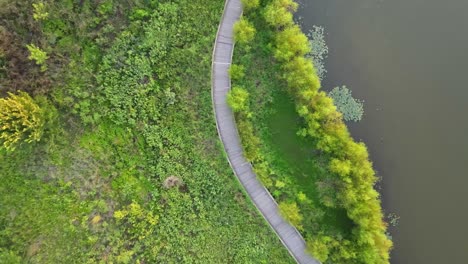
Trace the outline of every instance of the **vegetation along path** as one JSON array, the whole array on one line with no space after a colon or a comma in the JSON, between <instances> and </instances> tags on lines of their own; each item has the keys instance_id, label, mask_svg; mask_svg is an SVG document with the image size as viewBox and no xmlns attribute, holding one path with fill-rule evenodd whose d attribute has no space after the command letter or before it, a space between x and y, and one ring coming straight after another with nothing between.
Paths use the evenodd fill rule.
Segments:
<instances>
[{"instance_id":1,"label":"vegetation along path","mask_svg":"<svg viewBox=\"0 0 468 264\"><path fill-rule=\"evenodd\" d=\"M234 172L256 206L298 263L320 263L305 252L306 246L304 240L297 230L288 223L280 216L276 202L263 185L257 179L252 169L251 165L243 156L242 149L233 114L229 107L226 99L230 86L230 79L228 73L232 58L233 46L233 25L240 18L242 11L240 0L227 0L221 22L219 26L213 53L212 72L212 93L215 115L218 131L229 161Z\"/></svg>"}]
</instances>

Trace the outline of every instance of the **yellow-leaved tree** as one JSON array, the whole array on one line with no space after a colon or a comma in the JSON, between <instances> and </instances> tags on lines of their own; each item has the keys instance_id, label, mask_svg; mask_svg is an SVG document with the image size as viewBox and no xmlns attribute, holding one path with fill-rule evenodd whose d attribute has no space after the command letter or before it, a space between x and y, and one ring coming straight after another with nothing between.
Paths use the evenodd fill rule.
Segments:
<instances>
[{"instance_id":1,"label":"yellow-leaved tree","mask_svg":"<svg viewBox=\"0 0 468 264\"><path fill-rule=\"evenodd\" d=\"M12 152L20 143L25 142L30 143L34 141L39 141L42 135L45 122L45 113L37 103L27 93L20 91L18 94L8 93L8 97L4 98L0 98L0 142L3 147Z\"/></svg>"}]
</instances>

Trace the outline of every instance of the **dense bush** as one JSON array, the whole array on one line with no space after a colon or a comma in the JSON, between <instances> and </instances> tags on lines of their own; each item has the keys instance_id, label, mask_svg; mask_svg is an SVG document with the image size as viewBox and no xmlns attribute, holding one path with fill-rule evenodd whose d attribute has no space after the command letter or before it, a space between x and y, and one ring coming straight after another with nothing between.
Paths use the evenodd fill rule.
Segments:
<instances>
[{"instance_id":1,"label":"dense bush","mask_svg":"<svg viewBox=\"0 0 468 264\"><path fill-rule=\"evenodd\" d=\"M242 65L238 65L232 64L229 69L229 75L231 80L237 80L242 79L245 75L245 70L243 66Z\"/></svg>"},{"instance_id":2,"label":"dense bush","mask_svg":"<svg viewBox=\"0 0 468 264\"><path fill-rule=\"evenodd\" d=\"M238 87L233 87L229 92L227 96L227 101L230 107L232 108L234 112L238 112L247 111L248 109L248 98L249 94L248 93L245 89Z\"/></svg>"},{"instance_id":3,"label":"dense bush","mask_svg":"<svg viewBox=\"0 0 468 264\"><path fill-rule=\"evenodd\" d=\"M264 15L265 19L270 25L281 28L282 27L289 26L294 24L292 12L296 11L298 7L298 4L292 0L278 0L276 1L272 1L264 10Z\"/></svg>"},{"instance_id":4,"label":"dense bush","mask_svg":"<svg viewBox=\"0 0 468 264\"><path fill-rule=\"evenodd\" d=\"M241 44L246 44L250 42L254 38L255 34L255 29L251 24L246 18L242 16L240 20L235 23L233 28L234 32L234 37L235 41L240 43Z\"/></svg>"},{"instance_id":5,"label":"dense bush","mask_svg":"<svg viewBox=\"0 0 468 264\"><path fill-rule=\"evenodd\" d=\"M300 213L299 209L296 203L279 202L278 207L281 214L287 221L300 230L304 229L301 223L303 219L303 217Z\"/></svg>"},{"instance_id":6,"label":"dense bush","mask_svg":"<svg viewBox=\"0 0 468 264\"><path fill-rule=\"evenodd\" d=\"M44 110L39 107L39 105L26 93L20 92L16 94L9 93L9 97L5 98L0 98L0 141L6 150L14 150L20 143L25 142L29 143L40 140L42 135L45 121L45 115Z\"/></svg>"}]
</instances>

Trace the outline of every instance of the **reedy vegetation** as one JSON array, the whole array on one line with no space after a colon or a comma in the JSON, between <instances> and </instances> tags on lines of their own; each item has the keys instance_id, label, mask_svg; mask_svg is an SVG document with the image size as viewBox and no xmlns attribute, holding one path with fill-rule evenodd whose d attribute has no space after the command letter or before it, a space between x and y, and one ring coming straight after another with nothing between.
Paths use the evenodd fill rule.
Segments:
<instances>
[{"instance_id":1,"label":"reedy vegetation","mask_svg":"<svg viewBox=\"0 0 468 264\"><path fill-rule=\"evenodd\" d=\"M256 29L257 34L253 40L248 43L237 43L235 60L239 61L236 72L242 67L249 72L249 78L238 74L232 83L238 87L230 95L230 102L235 102L233 109L236 113L236 118L247 158L251 161L258 176L280 201L282 212L294 215L285 216L304 233L311 253L325 263L388 263L392 243L385 234L387 225L384 221L378 193L374 188L377 179L364 144L355 142L350 135L331 98L324 92L320 90L320 81L312 62L307 58L310 48L307 38L294 22L292 13L297 9L297 4L291 0L263 0L258 7L245 10L243 20L248 20ZM260 111L267 111L256 105L268 105L272 100L272 93L262 87L261 82L269 82L268 77L272 78L286 89L294 100L297 113L302 119L303 125L297 134L314 142L318 155L321 184L329 187L319 187L319 182L308 182L316 190L320 205L316 205L301 193L294 193L300 187L294 185L296 180L289 178L284 179L271 169L269 155L261 146L263 138L259 131L264 129L254 126L262 123ZM317 207L343 209L352 223L349 230L330 230L325 218L313 214ZM265 57L274 59L274 65L260 64ZM294 209L296 204L290 201L298 201L300 213L307 213L307 217L298 216L298 210ZM236 91L240 89L251 92L249 96L242 92L242 99ZM261 80L251 80L252 76L261 76ZM292 208L286 208L282 200L286 202ZM242 56L236 60L238 52ZM246 102L245 106L238 105Z\"/></svg>"}]
</instances>

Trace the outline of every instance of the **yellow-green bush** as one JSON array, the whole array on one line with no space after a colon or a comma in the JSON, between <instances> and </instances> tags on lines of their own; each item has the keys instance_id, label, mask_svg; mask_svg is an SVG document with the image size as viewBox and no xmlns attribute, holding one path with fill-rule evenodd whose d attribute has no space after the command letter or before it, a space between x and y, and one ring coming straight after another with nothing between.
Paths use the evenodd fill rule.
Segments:
<instances>
[{"instance_id":1,"label":"yellow-green bush","mask_svg":"<svg viewBox=\"0 0 468 264\"><path fill-rule=\"evenodd\" d=\"M21 143L24 142L30 143L35 141L39 141L42 135L45 121L45 113L27 93L23 92L16 94L8 93L8 97L0 99L0 141L5 149L12 151Z\"/></svg>"},{"instance_id":2,"label":"yellow-green bush","mask_svg":"<svg viewBox=\"0 0 468 264\"><path fill-rule=\"evenodd\" d=\"M299 209L296 203L294 202L290 203L286 202L280 202L278 205L281 215L289 222L298 229L301 230L303 229L301 222L302 222L303 217L300 213Z\"/></svg>"},{"instance_id":3,"label":"yellow-green bush","mask_svg":"<svg viewBox=\"0 0 468 264\"><path fill-rule=\"evenodd\" d=\"M245 17L241 17L241 19L234 24L234 29L233 27L234 33L234 37L235 41L242 44L246 44L253 40L253 39L255 35L255 29L252 25Z\"/></svg>"},{"instance_id":4,"label":"yellow-green bush","mask_svg":"<svg viewBox=\"0 0 468 264\"><path fill-rule=\"evenodd\" d=\"M281 27L290 25L294 24L292 12L296 11L298 7L298 4L292 0L274 0L265 8L264 13L265 20L271 25L277 27Z\"/></svg>"},{"instance_id":5,"label":"yellow-green bush","mask_svg":"<svg viewBox=\"0 0 468 264\"><path fill-rule=\"evenodd\" d=\"M48 69L47 68L46 60L49 58L46 52L41 49L33 44L31 44L26 46L30 54L28 58L29 59L35 61L36 64L40 66L41 71L45 71Z\"/></svg>"},{"instance_id":6,"label":"yellow-green bush","mask_svg":"<svg viewBox=\"0 0 468 264\"><path fill-rule=\"evenodd\" d=\"M244 89L240 87L233 87L229 92L227 96L227 101L229 105L233 110L235 112L239 112L248 110L248 101L249 93Z\"/></svg>"}]
</instances>

